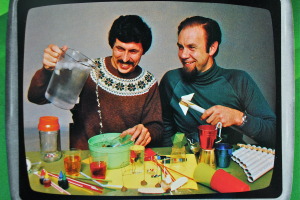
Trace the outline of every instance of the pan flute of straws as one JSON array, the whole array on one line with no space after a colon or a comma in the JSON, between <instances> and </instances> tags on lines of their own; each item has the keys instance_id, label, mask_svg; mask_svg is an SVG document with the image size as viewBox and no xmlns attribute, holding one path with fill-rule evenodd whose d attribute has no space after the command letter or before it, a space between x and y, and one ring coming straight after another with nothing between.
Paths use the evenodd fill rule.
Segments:
<instances>
[{"instance_id":1,"label":"pan flute of straws","mask_svg":"<svg viewBox=\"0 0 300 200\"><path fill-rule=\"evenodd\" d=\"M261 147L253 145L237 144L240 148L233 152L232 156L232 160L239 164L243 169L248 178L249 183L250 182L254 182L255 181L269 171L274 168L275 150L269 148L268 150L266 147Z\"/></svg>"}]
</instances>

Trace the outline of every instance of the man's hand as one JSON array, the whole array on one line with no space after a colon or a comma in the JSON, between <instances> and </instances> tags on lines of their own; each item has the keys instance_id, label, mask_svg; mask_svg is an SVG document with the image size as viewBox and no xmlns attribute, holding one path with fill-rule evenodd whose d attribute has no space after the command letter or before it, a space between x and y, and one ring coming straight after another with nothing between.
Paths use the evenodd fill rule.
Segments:
<instances>
[{"instance_id":1,"label":"man's hand","mask_svg":"<svg viewBox=\"0 0 300 200\"><path fill-rule=\"evenodd\" d=\"M120 136L122 137L126 135L132 135L131 140L134 141L136 140L135 144L145 146L150 143L151 139L150 133L149 132L147 128L145 128L143 124L139 124L122 132Z\"/></svg>"},{"instance_id":2,"label":"man's hand","mask_svg":"<svg viewBox=\"0 0 300 200\"><path fill-rule=\"evenodd\" d=\"M219 122L221 122L223 127L226 127L234 125L240 126L243 122L242 117L243 119L243 112L242 112L238 110L223 106L219 105L216 105L206 110L201 117L201 120L206 120L206 122L212 125L216 125Z\"/></svg>"},{"instance_id":3,"label":"man's hand","mask_svg":"<svg viewBox=\"0 0 300 200\"><path fill-rule=\"evenodd\" d=\"M43 65L45 69L50 70L54 70L55 67L60 55L69 48L66 46L61 47L63 48L59 48L57 45L51 44L45 49L44 50L43 61Z\"/></svg>"}]
</instances>

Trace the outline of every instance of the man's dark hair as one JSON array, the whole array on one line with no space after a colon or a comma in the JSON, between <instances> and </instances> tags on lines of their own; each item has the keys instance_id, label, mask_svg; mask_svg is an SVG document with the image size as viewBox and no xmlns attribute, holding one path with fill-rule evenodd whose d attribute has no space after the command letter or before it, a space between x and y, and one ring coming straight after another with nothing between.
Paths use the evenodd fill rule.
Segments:
<instances>
[{"instance_id":1,"label":"man's dark hair","mask_svg":"<svg viewBox=\"0 0 300 200\"><path fill-rule=\"evenodd\" d=\"M199 25L203 27L206 32L206 42L207 40L206 46L207 54L209 51L209 49L212 44L216 41L220 44L219 45L221 44L221 39L222 35L221 30L219 25L215 20L208 18L200 16L194 16L192 17L187 18L183 21L182 21L178 27L178 35L180 34L181 30L189 26L195 26ZM214 55L215 56L218 54L219 48L218 49Z\"/></svg>"},{"instance_id":2,"label":"man's dark hair","mask_svg":"<svg viewBox=\"0 0 300 200\"><path fill-rule=\"evenodd\" d=\"M130 42L141 43L143 48L143 55L147 52L151 45L152 41L152 35L151 30L148 26L142 19L142 18L136 15L128 15L124 16L121 16L113 22L112 26L109 32L109 45L110 45L112 49L115 43L116 39L120 40L121 42L128 43Z\"/></svg>"}]
</instances>

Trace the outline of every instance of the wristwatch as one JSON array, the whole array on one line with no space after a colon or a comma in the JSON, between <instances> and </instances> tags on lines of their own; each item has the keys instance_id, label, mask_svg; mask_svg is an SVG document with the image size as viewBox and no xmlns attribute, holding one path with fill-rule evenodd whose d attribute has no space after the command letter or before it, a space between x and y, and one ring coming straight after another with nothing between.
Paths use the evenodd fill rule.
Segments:
<instances>
[{"instance_id":1,"label":"wristwatch","mask_svg":"<svg viewBox=\"0 0 300 200\"><path fill-rule=\"evenodd\" d=\"M243 126L247 121L247 115L244 113L243 112L242 123L240 126Z\"/></svg>"}]
</instances>

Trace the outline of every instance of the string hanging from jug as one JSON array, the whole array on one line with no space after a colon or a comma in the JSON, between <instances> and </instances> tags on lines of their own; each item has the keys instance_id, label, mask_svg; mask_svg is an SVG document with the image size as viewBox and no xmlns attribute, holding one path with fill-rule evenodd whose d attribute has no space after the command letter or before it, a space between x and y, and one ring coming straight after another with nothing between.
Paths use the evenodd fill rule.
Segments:
<instances>
[{"instance_id":1,"label":"string hanging from jug","mask_svg":"<svg viewBox=\"0 0 300 200\"><path fill-rule=\"evenodd\" d=\"M71 56L66 53L67 52L62 49L61 49L65 54L66 55L70 57L70 58L76 62L77 62L87 67L92 67L92 68L95 72L98 81L100 74L97 69L97 63L93 60L85 56L86 60L82 61L83 60L77 60ZM99 123L100 127L99 130L99 134L102 134L103 125L102 120L101 107L99 97L98 89L98 85L96 82L96 95L97 101L98 111L97 111L99 115ZM89 61L93 64L91 64L87 61ZM73 49L72 49L73 51L77 51ZM70 49L72 48L68 48Z\"/></svg>"},{"instance_id":2,"label":"string hanging from jug","mask_svg":"<svg viewBox=\"0 0 300 200\"><path fill-rule=\"evenodd\" d=\"M96 84L96 89L95 93L96 91L96 96L98 108L98 111L97 111L99 115L99 123L100 127L99 130L99 134L100 134L104 133L102 132L103 126L102 119L101 106L99 96L98 88L98 84L96 82L95 86ZM94 69L96 74L97 80L99 80L100 73L96 70L96 68Z\"/></svg>"}]
</instances>

